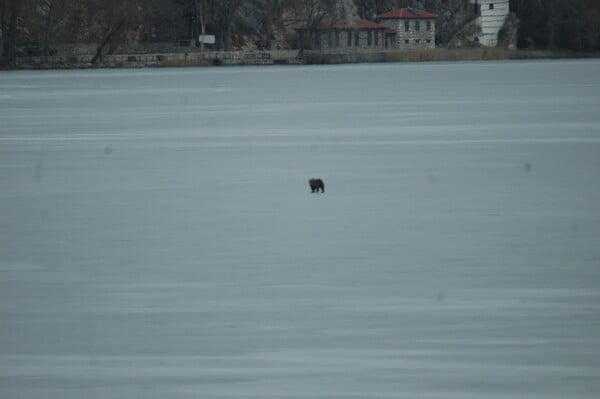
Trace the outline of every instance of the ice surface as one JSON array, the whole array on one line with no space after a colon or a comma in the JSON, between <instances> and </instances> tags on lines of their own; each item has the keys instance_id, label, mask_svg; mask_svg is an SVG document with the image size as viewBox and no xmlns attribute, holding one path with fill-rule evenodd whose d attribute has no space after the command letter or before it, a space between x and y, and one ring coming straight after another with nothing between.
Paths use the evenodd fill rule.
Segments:
<instances>
[{"instance_id":1,"label":"ice surface","mask_svg":"<svg viewBox=\"0 0 600 399\"><path fill-rule=\"evenodd\" d=\"M600 385L600 61L387 64L377 65L0 72L0 398L461 398L598 398ZM310 194L308 178L323 178L326 194Z\"/></svg>"}]
</instances>

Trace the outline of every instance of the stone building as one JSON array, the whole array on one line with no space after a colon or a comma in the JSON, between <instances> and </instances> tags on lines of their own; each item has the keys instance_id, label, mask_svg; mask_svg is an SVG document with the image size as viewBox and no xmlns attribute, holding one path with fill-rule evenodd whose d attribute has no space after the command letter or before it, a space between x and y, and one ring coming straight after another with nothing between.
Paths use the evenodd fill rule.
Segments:
<instances>
[{"instance_id":1,"label":"stone building","mask_svg":"<svg viewBox=\"0 0 600 399\"><path fill-rule=\"evenodd\" d=\"M431 49L435 48L435 23L437 16L425 11L412 8L401 8L384 13L378 16L382 24L392 29L396 32L393 45L396 49Z\"/></svg>"},{"instance_id":2,"label":"stone building","mask_svg":"<svg viewBox=\"0 0 600 399\"><path fill-rule=\"evenodd\" d=\"M382 50L387 48L392 44L395 33L393 30L384 25L373 22L360 19L356 19L349 21L339 21L324 23L311 34L306 26L297 27L298 41L300 48L317 50L340 51L347 51L352 49L377 50Z\"/></svg>"}]
</instances>

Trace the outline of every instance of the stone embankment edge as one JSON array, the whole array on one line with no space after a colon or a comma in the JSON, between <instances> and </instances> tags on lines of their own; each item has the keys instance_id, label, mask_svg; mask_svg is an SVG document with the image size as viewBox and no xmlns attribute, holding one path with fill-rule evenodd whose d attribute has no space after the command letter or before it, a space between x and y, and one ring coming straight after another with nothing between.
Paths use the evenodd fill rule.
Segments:
<instances>
[{"instance_id":1,"label":"stone embankment edge","mask_svg":"<svg viewBox=\"0 0 600 399\"><path fill-rule=\"evenodd\" d=\"M16 69L63 69L173 67L214 66L226 65L331 64L394 62L432 62L498 60L552 59L571 58L599 58L600 54L525 50L508 50L500 48L480 48L437 48L432 50L408 51L387 50L383 51L369 51L337 52L286 50L260 51L201 52L147 54L121 54L105 55L95 64L91 63L92 55L37 57L17 57Z\"/></svg>"}]
</instances>

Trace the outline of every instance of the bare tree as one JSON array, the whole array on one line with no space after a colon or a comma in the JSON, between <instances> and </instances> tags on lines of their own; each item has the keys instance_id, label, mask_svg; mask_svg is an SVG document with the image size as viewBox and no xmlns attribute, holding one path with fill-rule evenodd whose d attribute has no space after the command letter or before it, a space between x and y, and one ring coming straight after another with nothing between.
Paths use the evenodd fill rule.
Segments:
<instances>
[{"instance_id":1,"label":"bare tree","mask_svg":"<svg viewBox=\"0 0 600 399\"><path fill-rule=\"evenodd\" d=\"M235 20L236 12L242 0L217 0L215 5L214 24L217 34L217 38L220 48L226 50L232 50L232 40L235 29Z\"/></svg>"},{"instance_id":2,"label":"bare tree","mask_svg":"<svg viewBox=\"0 0 600 399\"><path fill-rule=\"evenodd\" d=\"M105 48L115 40L120 35L126 31L138 17L141 7L138 3L138 0L88 0L88 15L94 16L88 20L88 27L91 37L99 42L95 53L91 60L92 65L97 63L101 58ZM121 41L124 37L120 37Z\"/></svg>"},{"instance_id":3,"label":"bare tree","mask_svg":"<svg viewBox=\"0 0 600 399\"><path fill-rule=\"evenodd\" d=\"M148 41L164 41L175 42L178 38L179 33L182 27L183 6L178 2L171 0L147 0L139 3L139 25L136 29L140 39Z\"/></svg>"},{"instance_id":4,"label":"bare tree","mask_svg":"<svg viewBox=\"0 0 600 399\"><path fill-rule=\"evenodd\" d=\"M207 0L195 0L197 13L198 17L198 22L200 25L200 34L202 35L202 39L200 42L201 51L204 51L204 42L205 42L204 38L206 35L206 31L208 8L208 4Z\"/></svg>"},{"instance_id":5,"label":"bare tree","mask_svg":"<svg viewBox=\"0 0 600 399\"><path fill-rule=\"evenodd\" d=\"M600 3L596 0L511 0L510 6L520 20L519 47L529 47L586 51L600 51L600 25L598 21L600 17Z\"/></svg>"},{"instance_id":6,"label":"bare tree","mask_svg":"<svg viewBox=\"0 0 600 399\"><path fill-rule=\"evenodd\" d=\"M40 47L42 47L44 55L51 55L54 46L59 42L69 39L68 30L69 13L76 12L76 7L67 0L32 0L33 7L27 17L31 22L29 30L34 34Z\"/></svg>"},{"instance_id":7,"label":"bare tree","mask_svg":"<svg viewBox=\"0 0 600 399\"><path fill-rule=\"evenodd\" d=\"M15 62L15 49L17 41L18 25L20 15L26 3L24 0L0 0L0 38L2 42L2 55L7 61L9 65L14 66Z\"/></svg>"},{"instance_id":8,"label":"bare tree","mask_svg":"<svg viewBox=\"0 0 600 399\"><path fill-rule=\"evenodd\" d=\"M306 36L301 39L300 48L303 49L308 46L313 42L318 34L319 28L323 25L325 21L335 21L342 17L343 7L342 3L338 0L297 0L294 9L294 15L297 22L302 24L306 31Z\"/></svg>"},{"instance_id":9,"label":"bare tree","mask_svg":"<svg viewBox=\"0 0 600 399\"><path fill-rule=\"evenodd\" d=\"M252 0L251 2L254 6L255 17L260 27L259 32L263 42L265 43L265 47L269 47L271 42L276 39L275 32L278 28L282 28L285 24L285 14L294 6L295 0Z\"/></svg>"}]
</instances>

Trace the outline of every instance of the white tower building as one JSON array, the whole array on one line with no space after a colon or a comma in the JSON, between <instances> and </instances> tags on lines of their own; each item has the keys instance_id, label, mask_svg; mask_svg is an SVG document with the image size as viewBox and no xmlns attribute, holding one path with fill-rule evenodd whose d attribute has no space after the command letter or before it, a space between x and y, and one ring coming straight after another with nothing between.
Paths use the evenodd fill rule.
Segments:
<instances>
[{"instance_id":1,"label":"white tower building","mask_svg":"<svg viewBox=\"0 0 600 399\"><path fill-rule=\"evenodd\" d=\"M509 6L509 0L470 0L471 4L479 10L480 14L480 21L482 32L482 34L479 38L480 43L484 46L496 46L498 42L498 33L503 26L506 18L510 11Z\"/></svg>"}]
</instances>

